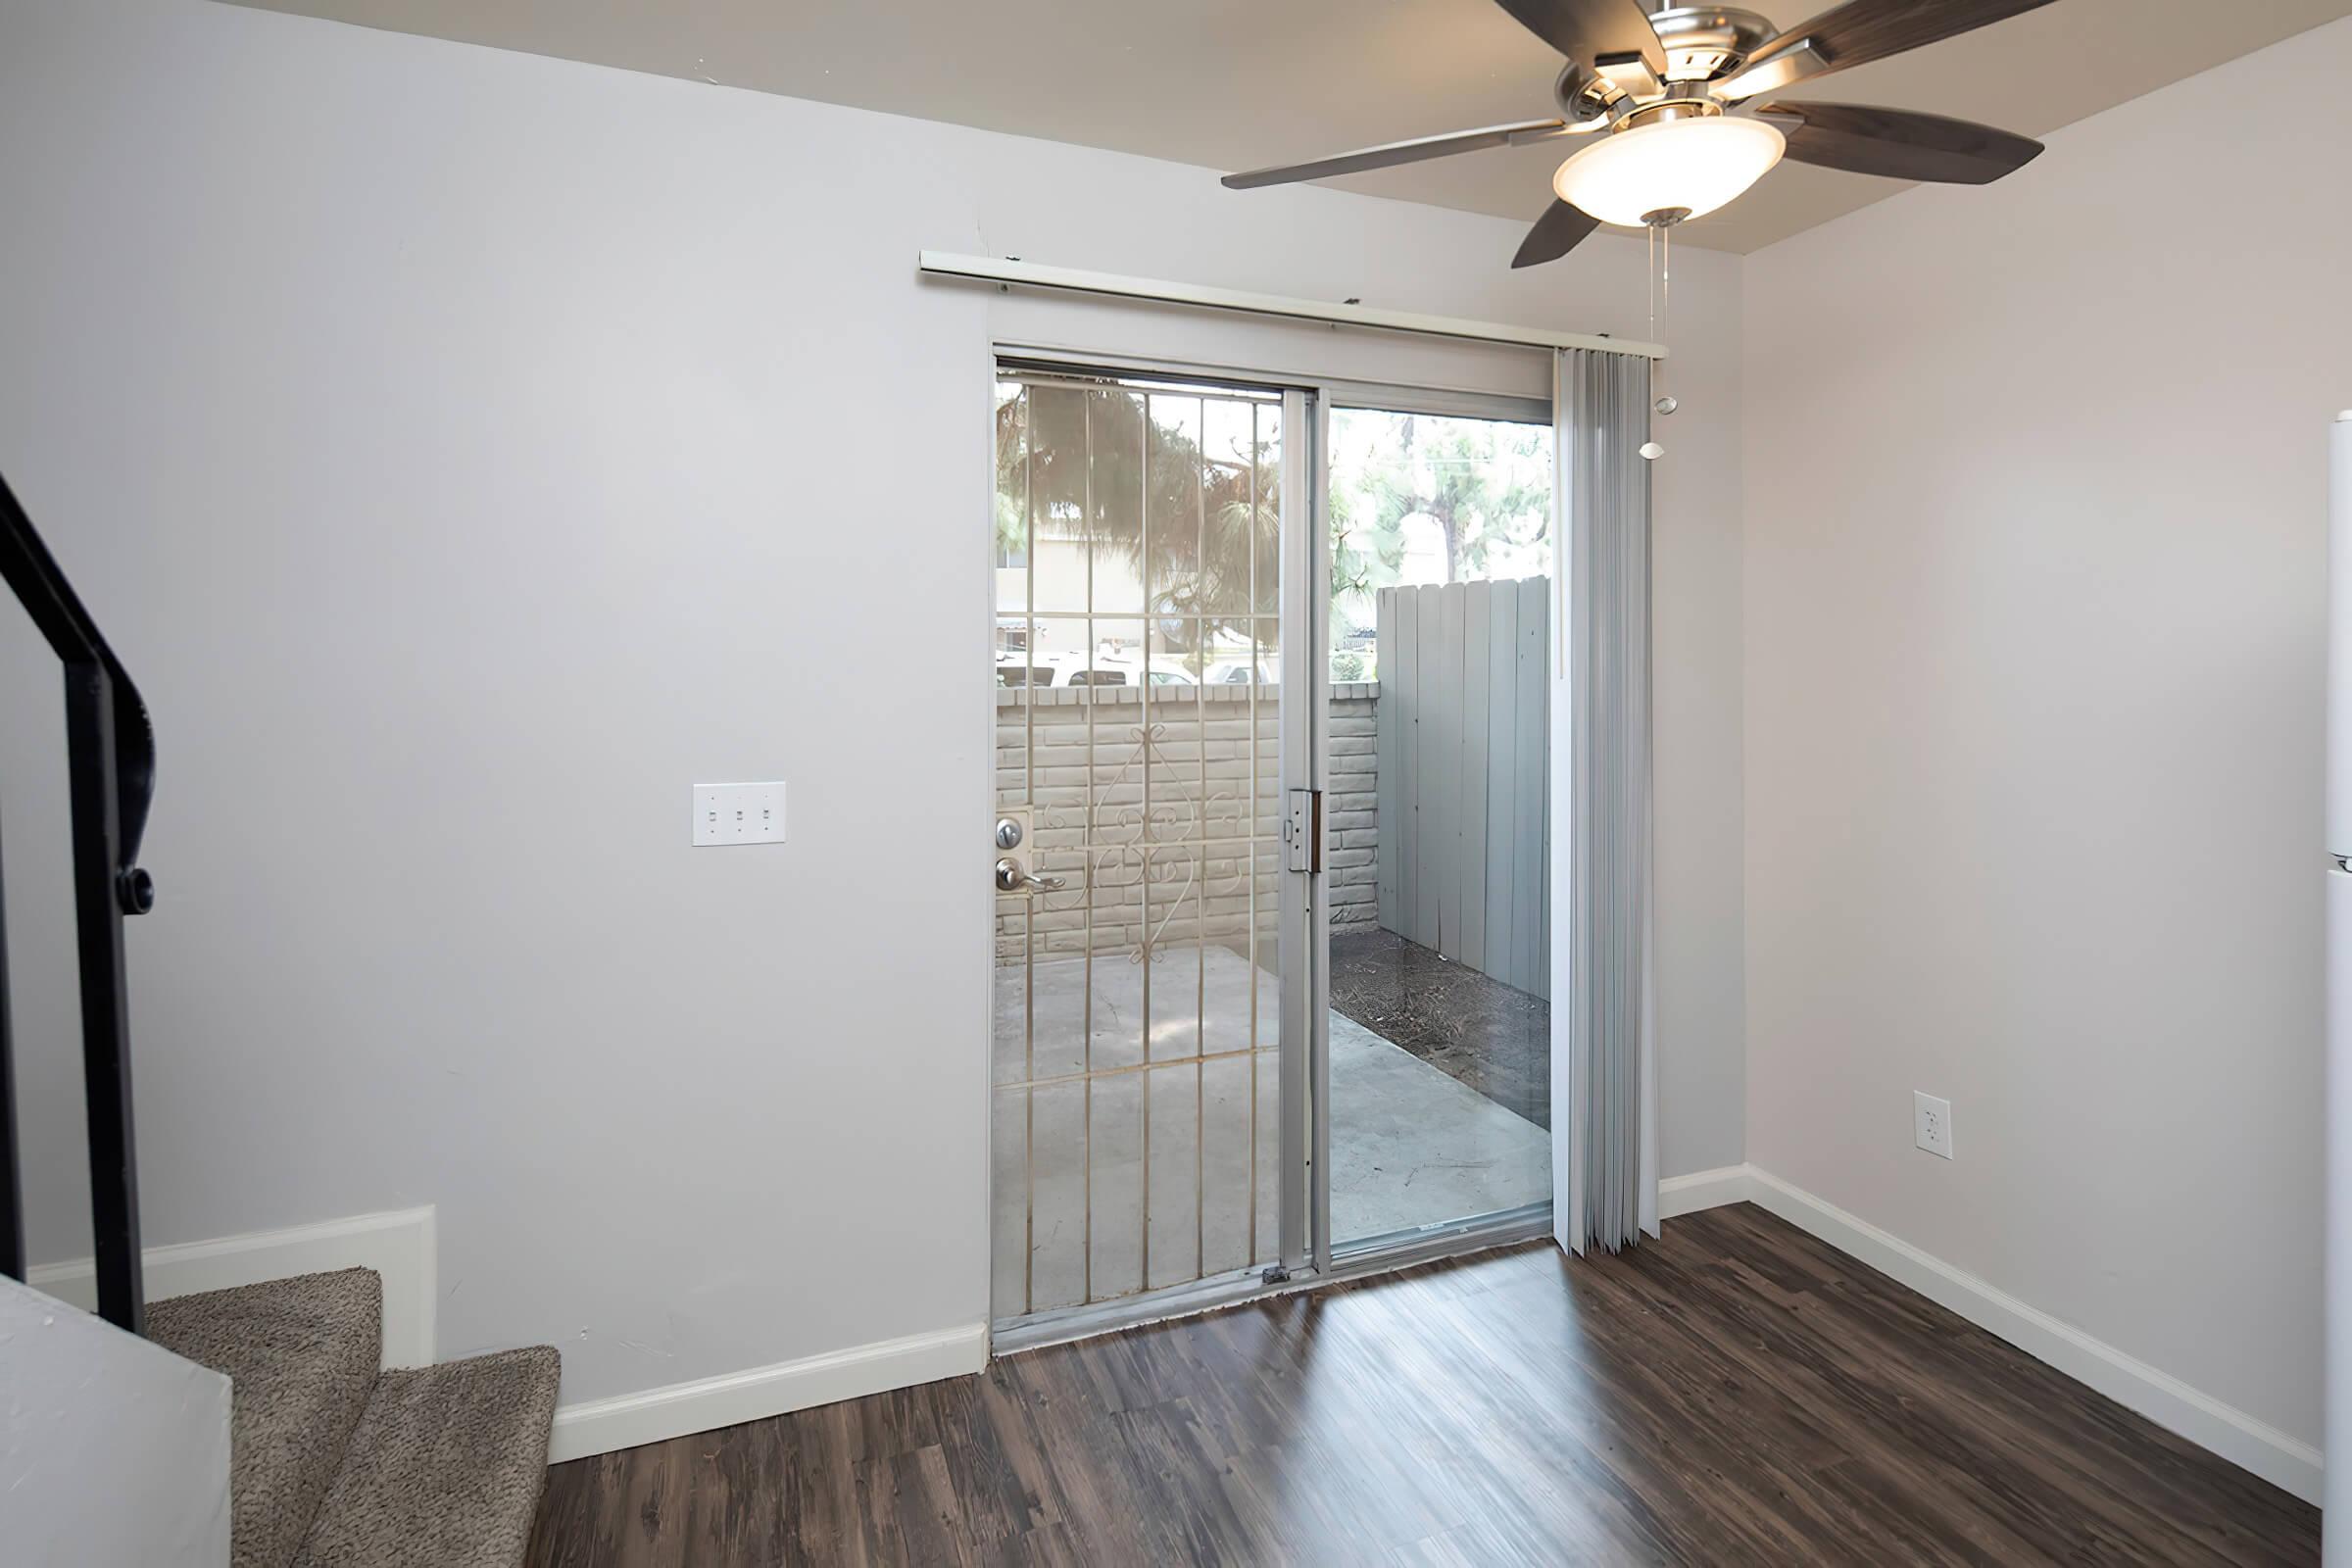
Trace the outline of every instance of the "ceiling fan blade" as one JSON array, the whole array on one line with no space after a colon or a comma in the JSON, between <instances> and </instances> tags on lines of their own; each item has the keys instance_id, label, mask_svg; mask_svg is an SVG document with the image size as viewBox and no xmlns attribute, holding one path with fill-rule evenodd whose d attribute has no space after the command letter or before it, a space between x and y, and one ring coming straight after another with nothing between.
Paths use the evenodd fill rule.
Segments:
<instances>
[{"instance_id":1,"label":"ceiling fan blade","mask_svg":"<svg viewBox=\"0 0 2352 1568\"><path fill-rule=\"evenodd\" d=\"M1833 103L1790 103L1774 101L1758 113L1785 129L1788 158L1821 167L1902 179L1944 183L1984 184L2017 171L2044 150L2038 141L1976 122L1903 110Z\"/></svg>"},{"instance_id":2,"label":"ceiling fan blade","mask_svg":"<svg viewBox=\"0 0 2352 1568\"><path fill-rule=\"evenodd\" d=\"M1555 50L1577 64L1590 68L1602 58L1636 56L1645 62L1653 74L1662 76L1666 69L1664 49L1641 0L1495 0L1498 5Z\"/></svg>"},{"instance_id":3,"label":"ceiling fan blade","mask_svg":"<svg viewBox=\"0 0 2352 1568\"><path fill-rule=\"evenodd\" d=\"M1598 220L1570 204L1555 198L1529 231L1512 262L1514 270L1557 260L1572 249L1598 226Z\"/></svg>"},{"instance_id":4,"label":"ceiling fan blade","mask_svg":"<svg viewBox=\"0 0 2352 1568\"><path fill-rule=\"evenodd\" d=\"M1718 97L1736 101L1805 78L1875 61L1947 39L2048 4L2052 0L1852 0L1787 30L1755 50L1739 72L1714 87Z\"/></svg>"},{"instance_id":5,"label":"ceiling fan blade","mask_svg":"<svg viewBox=\"0 0 2352 1568\"><path fill-rule=\"evenodd\" d=\"M1565 122L1556 119L1489 127L1411 139L1349 152L1302 164L1267 168L1223 176L1221 183L1231 189L1246 189L1330 177L1540 139L1569 132Z\"/></svg>"}]
</instances>

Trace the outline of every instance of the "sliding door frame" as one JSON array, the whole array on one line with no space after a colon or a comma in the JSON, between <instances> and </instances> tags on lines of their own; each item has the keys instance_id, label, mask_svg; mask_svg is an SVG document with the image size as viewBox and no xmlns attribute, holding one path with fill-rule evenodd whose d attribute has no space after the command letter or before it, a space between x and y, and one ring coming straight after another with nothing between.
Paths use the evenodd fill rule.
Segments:
<instances>
[{"instance_id":1,"label":"sliding door frame","mask_svg":"<svg viewBox=\"0 0 2352 1568\"><path fill-rule=\"evenodd\" d=\"M1328 873L1317 842L1310 870L1284 872L1280 882L1279 1260L1106 1300L1036 1312L1003 1328L990 1302L991 1353L1050 1345L1545 1235L1551 1225L1549 1203L1335 1245L1331 1230L1330 993ZM1284 804L1293 788L1312 789L1318 804L1328 795L1331 610L1329 540L1330 418L1335 406L1538 423L1552 419L1549 400L1459 389L1292 375L1275 370L1146 359L1037 341L999 339L989 349L988 382L992 427L996 381L1006 365L1279 391L1284 415L1279 614L1284 693L1279 721L1278 754ZM982 1073L983 1219L988 1257L995 1257L994 1127L995 1084ZM989 1038L994 1039L994 939L982 1002ZM988 627L996 627L993 550L984 555ZM982 753L989 802L995 802L994 728ZM988 473L990 517L996 503L993 449Z\"/></svg>"},{"instance_id":2,"label":"sliding door frame","mask_svg":"<svg viewBox=\"0 0 2352 1568\"><path fill-rule=\"evenodd\" d=\"M1315 669L1314 600L1317 522L1315 465L1324 444L1316 438L1324 405L1313 393L1295 387L1284 392L1283 540L1280 562L1281 670L1284 695L1280 717L1279 764L1286 866L1280 885L1280 957L1281 1269L1285 1276L1328 1263L1328 1239L1317 1217L1328 1213L1327 1015L1316 1007L1318 994L1327 994L1327 916L1319 847L1290 842L1298 819L1291 808L1300 791L1322 792L1327 672Z\"/></svg>"},{"instance_id":3,"label":"sliding door frame","mask_svg":"<svg viewBox=\"0 0 2352 1568\"><path fill-rule=\"evenodd\" d=\"M1544 398L1417 387L1391 383L1326 380L1319 384L1327 409L1371 411L1442 417L1453 417L1552 426L1552 404Z\"/></svg>"}]
</instances>

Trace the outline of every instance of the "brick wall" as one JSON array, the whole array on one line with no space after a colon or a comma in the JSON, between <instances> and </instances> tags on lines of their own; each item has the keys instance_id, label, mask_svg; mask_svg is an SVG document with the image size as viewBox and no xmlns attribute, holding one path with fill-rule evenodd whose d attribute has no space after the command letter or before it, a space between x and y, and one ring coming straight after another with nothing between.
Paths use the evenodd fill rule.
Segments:
<instances>
[{"instance_id":1,"label":"brick wall","mask_svg":"<svg viewBox=\"0 0 2352 1568\"><path fill-rule=\"evenodd\" d=\"M1330 711L1328 753L1331 790L1325 802L1327 885L1333 928L1377 922L1377 880L1378 806L1376 773L1379 682L1335 684Z\"/></svg>"},{"instance_id":2,"label":"brick wall","mask_svg":"<svg viewBox=\"0 0 2352 1568\"><path fill-rule=\"evenodd\" d=\"M1039 954L1136 952L1147 936L1154 946L1199 940L1245 947L1254 917L1261 945L1274 943L1281 860L1278 777L1279 689L1259 688L1253 704L1248 687L1153 687L1148 710L1140 688L1002 689L995 695L999 805L1030 805L1033 814L1031 870L1066 879L1065 890L1038 897L1004 896L998 900L998 951L1003 957L1019 956L1028 920ZM1331 791L1325 803L1327 881L1335 929L1377 918L1377 682L1334 685L1329 719ZM1091 858L1083 850L1090 802L1095 818Z\"/></svg>"}]
</instances>

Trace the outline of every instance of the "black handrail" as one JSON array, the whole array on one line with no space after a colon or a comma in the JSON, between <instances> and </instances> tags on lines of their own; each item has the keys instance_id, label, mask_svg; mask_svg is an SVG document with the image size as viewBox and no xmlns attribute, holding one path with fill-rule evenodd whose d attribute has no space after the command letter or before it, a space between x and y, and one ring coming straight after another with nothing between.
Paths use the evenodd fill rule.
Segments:
<instances>
[{"instance_id":1,"label":"black handrail","mask_svg":"<svg viewBox=\"0 0 2352 1568\"><path fill-rule=\"evenodd\" d=\"M144 1317L122 920L153 907L152 882L135 863L153 793L156 763L153 731L137 689L40 539L4 478L0 478L0 573L63 664L67 732L94 1247L100 1315L127 1331L142 1332ZM25 1268L9 1034L4 934L0 934L0 1268L22 1281Z\"/></svg>"}]
</instances>

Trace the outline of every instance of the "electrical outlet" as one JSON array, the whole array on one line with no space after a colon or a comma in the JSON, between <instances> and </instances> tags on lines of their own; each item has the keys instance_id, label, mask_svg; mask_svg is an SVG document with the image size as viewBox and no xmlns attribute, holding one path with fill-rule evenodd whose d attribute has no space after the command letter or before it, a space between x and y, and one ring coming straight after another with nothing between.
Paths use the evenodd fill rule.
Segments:
<instances>
[{"instance_id":1,"label":"electrical outlet","mask_svg":"<svg viewBox=\"0 0 2352 1568\"><path fill-rule=\"evenodd\" d=\"M1915 1145L1919 1149L1947 1159L1953 1158L1951 1116L1951 1106L1949 1101L1915 1091L1914 1100Z\"/></svg>"},{"instance_id":2,"label":"electrical outlet","mask_svg":"<svg viewBox=\"0 0 2352 1568\"><path fill-rule=\"evenodd\" d=\"M696 784L693 793L692 844L700 848L780 842L785 839L785 784L773 783Z\"/></svg>"}]
</instances>

